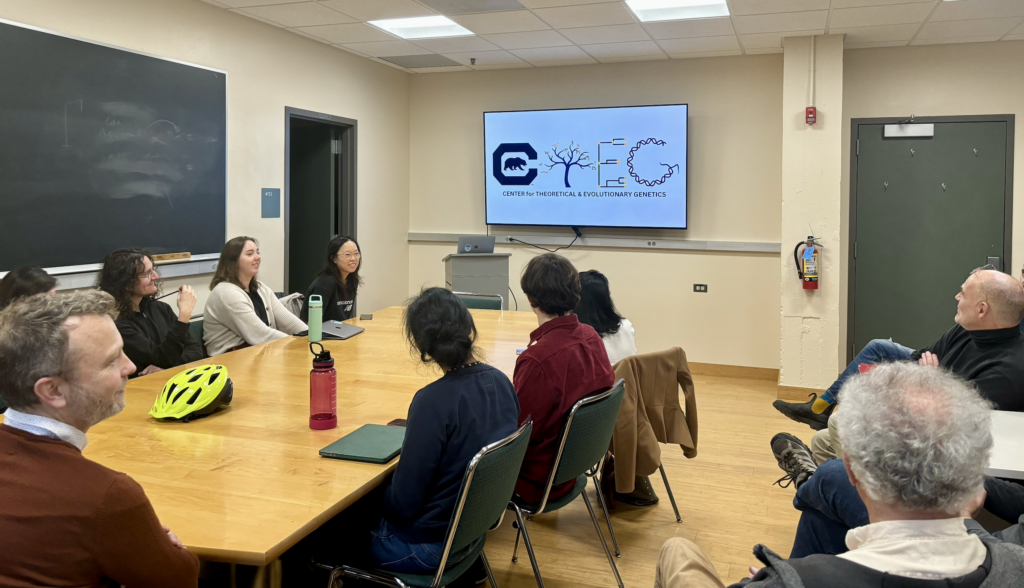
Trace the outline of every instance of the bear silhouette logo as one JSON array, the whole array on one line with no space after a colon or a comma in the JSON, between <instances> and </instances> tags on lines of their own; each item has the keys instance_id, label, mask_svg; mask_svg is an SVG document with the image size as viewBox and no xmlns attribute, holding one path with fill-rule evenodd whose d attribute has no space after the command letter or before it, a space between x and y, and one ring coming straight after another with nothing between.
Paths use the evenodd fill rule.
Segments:
<instances>
[{"instance_id":1,"label":"bear silhouette logo","mask_svg":"<svg viewBox=\"0 0 1024 588\"><path fill-rule=\"evenodd\" d=\"M521 171L525 169L526 161L521 158L515 157L505 160L503 169L504 171L513 170Z\"/></svg>"}]
</instances>

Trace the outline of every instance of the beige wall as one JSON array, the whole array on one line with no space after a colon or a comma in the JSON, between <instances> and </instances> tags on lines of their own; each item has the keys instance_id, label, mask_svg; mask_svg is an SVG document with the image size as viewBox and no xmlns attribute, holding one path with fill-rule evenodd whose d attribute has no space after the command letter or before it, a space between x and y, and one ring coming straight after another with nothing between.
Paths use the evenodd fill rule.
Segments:
<instances>
[{"instance_id":1,"label":"beige wall","mask_svg":"<svg viewBox=\"0 0 1024 588\"><path fill-rule=\"evenodd\" d=\"M842 259L848 259L849 252L850 118L889 117L1012 114L1016 114L1014 176L1014 229L1010 271L1017 272L1024 262L1024 146L1021 142L1024 137L1024 41L997 42L850 50L844 55L842 167ZM840 358L845 358L847 298L846 271L841 285Z\"/></svg>"},{"instance_id":2,"label":"beige wall","mask_svg":"<svg viewBox=\"0 0 1024 588\"><path fill-rule=\"evenodd\" d=\"M416 232L484 234L483 111L676 103L690 104L690 231L585 231L589 235L640 235L702 240L777 242L780 235L782 58L777 55L422 75L411 80L411 174L409 231ZM636 326L638 349L646 352L681 344L692 361L772 368L778 367L779 343L778 255L575 248L562 252L581 269L597 269L608 275L617 306ZM455 249L454 244L411 243L408 292L413 293L424 285L444 285L442 257ZM522 267L536 251L524 246L501 246L498 251L511 252L511 281L522 310L527 307L517 281ZM552 233L538 229L502 227L516 234ZM709 283L709 294L693 294L693 283Z\"/></svg>"},{"instance_id":3,"label":"beige wall","mask_svg":"<svg viewBox=\"0 0 1024 588\"><path fill-rule=\"evenodd\" d=\"M0 1L0 18L164 57L228 71L228 235L246 234L259 238L264 259L260 277L276 290L283 286L284 248L284 219L260 219L260 188L284 186L284 109L289 106L356 119L359 125L358 206L358 232L365 255L365 288L360 295L360 309L371 309L399 303L408 291L408 248L406 243L409 178L409 74L387 67L240 15L194 0L8 0ZM205 301L210 275L167 282L165 291L189 282Z\"/></svg>"}]
</instances>

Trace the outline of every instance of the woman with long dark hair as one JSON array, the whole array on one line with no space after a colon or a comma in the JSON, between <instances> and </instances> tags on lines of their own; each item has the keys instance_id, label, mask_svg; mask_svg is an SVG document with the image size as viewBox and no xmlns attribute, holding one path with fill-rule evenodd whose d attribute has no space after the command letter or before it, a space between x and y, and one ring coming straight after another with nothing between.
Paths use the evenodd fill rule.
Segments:
<instances>
[{"instance_id":1,"label":"woman with long dark hair","mask_svg":"<svg viewBox=\"0 0 1024 588\"><path fill-rule=\"evenodd\" d=\"M157 302L156 298L160 290L159 276L154 268L153 258L147 251L135 248L114 251L105 257L99 276L97 286L114 297L118 311L118 318L115 322L123 340L125 353L138 369L135 376L141 376L201 359L203 355L201 343L189 336L189 323L198 298L189 285L180 286L176 300L177 313L167 304Z\"/></svg>"},{"instance_id":2,"label":"woman with long dark hair","mask_svg":"<svg viewBox=\"0 0 1024 588\"><path fill-rule=\"evenodd\" d=\"M331 240L328 247L325 266L307 289L300 316L301 320L308 323L309 299L310 295L320 295L323 301L323 310L322 321L332 320L341 321L352 318L354 314L357 290L362 281L359 275L361 264L361 251L358 244L352 237L338 236Z\"/></svg>"},{"instance_id":3,"label":"woman with long dark hair","mask_svg":"<svg viewBox=\"0 0 1024 588\"><path fill-rule=\"evenodd\" d=\"M57 280L40 267L31 265L19 267L7 273L0 282L0 311L17 299L25 296L29 296L40 293L55 291Z\"/></svg>"},{"instance_id":4,"label":"woman with long dark hair","mask_svg":"<svg viewBox=\"0 0 1024 588\"><path fill-rule=\"evenodd\" d=\"M434 573L440 565L446 531L456 505L458 491L470 459L485 446L502 439L516 431L520 407L512 384L502 372L480 361L474 346L477 334L472 316L458 297L444 288L429 288L409 302L404 317L404 332L413 350L422 362L436 364L445 375L417 392L410 405L401 459L389 487L385 490L383 518L371 529L371 553L382 567L399 572ZM449 555L448 566L459 562L460 553Z\"/></svg>"},{"instance_id":5,"label":"woman with long dark hair","mask_svg":"<svg viewBox=\"0 0 1024 588\"><path fill-rule=\"evenodd\" d=\"M580 272L581 297L575 311L580 322L591 326L603 340L610 361L613 366L624 358L638 353L635 343L635 331L630 321L619 315L610 294L609 282L603 274L595 270Z\"/></svg>"},{"instance_id":6,"label":"woman with long dark hair","mask_svg":"<svg viewBox=\"0 0 1024 588\"><path fill-rule=\"evenodd\" d=\"M211 294L207 301L204 313L204 340L209 356L215 356L233 350L272 341L289 336L307 329L306 324L284 307L277 298L272 289L257 279L261 258L257 241L253 237L241 236L229 240L225 245L220 256L215 274L211 282Z\"/></svg>"}]
</instances>

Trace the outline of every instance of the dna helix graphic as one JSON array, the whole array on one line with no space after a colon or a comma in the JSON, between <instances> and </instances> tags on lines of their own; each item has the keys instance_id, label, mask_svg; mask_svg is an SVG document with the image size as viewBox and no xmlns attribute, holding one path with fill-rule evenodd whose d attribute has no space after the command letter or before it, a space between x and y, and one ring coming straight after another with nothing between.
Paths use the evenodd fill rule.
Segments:
<instances>
[{"instance_id":1,"label":"dna helix graphic","mask_svg":"<svg viewBox=\"0 0 1024 588\"><path fill-rule=\"evenodd\" d=\"M679 165L675 164L671 165L662 163L659 164L668 168L667 173L657 180L647 180L640 177L635 173L633 166L633 158L636 152L642 147L649 144L660 146L666 145L665 141L654 138L648 138L638 142L629 152L627 159L627 167L629 175L637 182L642 185L650 187L663 184L669 178L673 175L674 171L679 169Z\"/></svg>"}]
</instances>

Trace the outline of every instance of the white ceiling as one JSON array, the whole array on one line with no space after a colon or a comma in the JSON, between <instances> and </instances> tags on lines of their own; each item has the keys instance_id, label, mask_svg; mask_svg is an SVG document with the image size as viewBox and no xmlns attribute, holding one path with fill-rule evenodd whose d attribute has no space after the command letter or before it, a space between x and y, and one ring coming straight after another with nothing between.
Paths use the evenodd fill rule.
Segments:
<instances>
[{"instance_id":1,"label":"white ceiling","mask_svg":"<svg viewBox=\"0 0 1024 588\"><path fill-rule=\"evenodd\" d=\"M731 17L640 23L621 1L592 0L202 0L212 4L388 65L399 67L380 58L439 54L463 65L402 70L416 73L652 60L781 52L782 37L844 33L846 48L856 48L1012 40L1024 40L1024 0L728 0ZM474 36L405 41L365 23L372 20L443 14L473 32ZM429 6L454 7L440 13Z\"/></svg>"}]
</instances>

